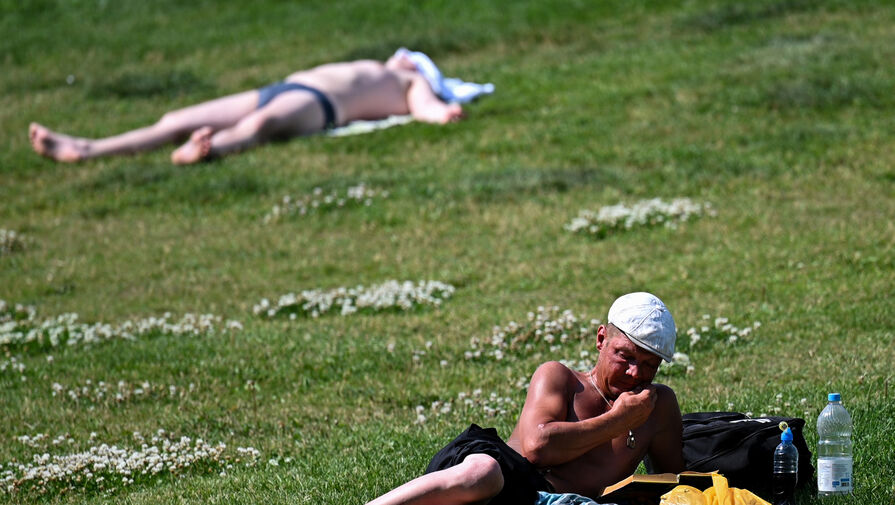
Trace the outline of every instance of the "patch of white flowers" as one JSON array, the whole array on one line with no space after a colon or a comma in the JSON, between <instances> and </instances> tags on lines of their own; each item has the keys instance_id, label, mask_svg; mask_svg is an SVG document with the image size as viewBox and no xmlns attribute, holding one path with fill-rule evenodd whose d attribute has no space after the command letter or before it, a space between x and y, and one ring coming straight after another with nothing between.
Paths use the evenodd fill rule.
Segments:
<instances>
[{"instance_id":1,"label":"patch of white flowers","mask_svg":"<svg viewBox=\"0 0 895 505\"><path fill-rule=\"evenodd\" d=\"M678 223L703 215L716 215L709 203L698 203L686 198L679 198L666 202L659 198L637 201L630 207L623 204L605 206L596 211L588 210L580 210L578 215L563 227L570 232L587 234L601 238L615 232L623 231L638 227L663 225L670 228L676 227Z\"/></svg>"},{"instance_id":2,"label":"patch of white flowers","mask_svg":"<svg viewBox=\"0 0 895 505\"><path fill-rule=\"evenodd\" d=\"M14 356L4 360L0 360L0 378L5 374L18 374L21 378L22 382L26 380L25 375L26 365L18 358Z\"/></svg>"},{"instance_id":3,"label":"patch of white flowers","mask_svg":"<svg viewBox=\"0 0 895 505\"><path fill-rule=\"evenodd\" d=\"M482 414L488 418L503 417L516 414L520 407L519 400L509 396L503 397L494 392L485 395L481 389L476 389L471 392L460 392L454 401L444 401L436 400L427 408L422 405L416 405L415 410L417 424L423 424L431 418L455 414L465 417L473 416L478 417Z\"/></svg>"},{"instance_id":4,"label":"patch of white flowers","mask_svg":"<svg viewBox=\"0 0 895 505\"><path fill-rule=\"evenodd\" d=\"M682 352L674 352L670 363L663 360L660 366L659 374L668 375L674 374L680 371L691 373L695 371L695 367L692 363L689 355Z\"/></svg>"},{"instance_id":5,"label":"patch of white flowers","mask_svg":"<svg viewBox=\"0 0 895 505\"><path fill-rule=\"evenodd\" d=\"M804 397L800 398L797 402L786 398L782 392L776 394L772 403L766 406L764 411L759 412L758 417L767 417L771 415L778 416L787 416L792 417L801 415L808 419L812 415L816 416L817 412L809 409L808 399ZM735 411L735 404L729 401L726 406L728 411ZM753 413L750 411L745 413L749 418L753 417ZM797 408L802 410L801 414L797 414L793 412Z\"/></svg>"},{"instance_id":6,"label":"patch of white flowers","mask_svg":"<svg viewBox=\"0 0 895 505\"><path fill-rule=\"evenodd\" d=\"M302 216L321 211L356 206L370 206L375 198L387 198L389 195L388 191L378 190L368 187L363 183L347 188L343 195L335 190L325 194L321 188L315 188L312 193L296 197L285 195L280 202L274 205L270 212L262 218L265 224L271 223L290 216Z\"/></svg>"},{"instance_id":7,"label":"patch of white flowers","mask_svg":"<svg viewBox=\"0 0 895 505\"><path fill-rule=\"evenodd\" d=\"M717 344L722 345L733 345L751 336L762 324L756 320L752 325L740 328L730 323L728 318L722 317L713 318L708 314L704 314L702 317L703 325L691 327L686 331L689 341L681 342L681 338L678 339L679 347L687 347L691 354L699 352ZM675 352L671 363L663 362L660 372L670 375L682 370L691 373L696 369L688 354Z\"/></svg>"},{"instance_id":8,"label":"patch of white flowers","mask_svg":"<svg viewBox=\"0 0 895 505\"><path fill-rule=\"evenodd\" d=\"M148 442L138 433L134 433L134 439L141 445L137 448L121 447L104 443L92 446L81 452L53 455L46 452L35 454L26 462L13 461L0 464L0 496L4 493L11 495L23 491L47 492L81 488L96 489L109 491L165 474L179 474L193 468L231 468L234 463L253 466L262 455L254 448L237 448L237 455L228 454L224 443L210 444L199 438L175 437L160 429ZM44 433L31 436L16 437L26 445L34 446L48 438ZM75 442L66 435L53 440L54 445L71 445ZM95 440L95 434L91 434L91 441Z\"/></svg>"},{"instance_id":9,"label":"patch of white flowers","mask_svg":"<svg viewBox=\"0 0 895 505\"><path fill-rule=\"evenodd\" d=\"M302 315L316 317L337 310L342 316L353 314L359 311L379 311L395 309L407 311L421 305L440 305L442 301L451 297L455 290L454 286L436 281L402 282L391 280L382 284L365 287L360 285L353 288L342 287L331 290L306 290L297 294L289 293L281 296L274 305L267 299L263 299L253 307L254 314L269 318L286 315L292 319Z\"/></svg>"},{"instance_id":10,"label":"patch of white flowers","mask_svg":"<svg viewBox=\"0 0 895 505\"><path fill-rule=\"evenodd\" d=\"M23 250L25 247L25 237L13 230L4 229L0 228L0 255L4 255Z\"/></svg>"},{"instance_id":11,"label":"patch of white flowers","mask_svg":"<svg viewBox=\"0 0 895 505\"><path fill-rule=\"evenodd\" d=\"M514 360L525 355L545 351L555 355L566 343L594 342L600 321L576 315L570 310L561 310L556 306L545 307L540 305L535 312L528 312L527 321L520 324L512 321L505 326L494 326L490 337L484 340L474 337L470 341L470 349L464 353L464 358L468 360L480 359L503 360Z\"/></svg>"},{"instance_id":12,"label":"patch of white flowers","mask_svg":"<svg viewBox=\"0 0 895 505\"><path fill-rule=\"evenodd\" d=\"M752 325L744 327L738 327L730 323L728 318L722 317L717 317L712 320L711 314L704 314L702 317L704 323L698 327L690 327L686 332L689 338L689 346L691 350L707 345L715 343L734 344L743 339L750 337L754 331L761 327L761 321L753 321Z\"/></svg>"},{"instance_id":13,"label":"patch of white flowers","mask_svg":"<svg viewBox=\"0 0 895 505\"><path fill-rule=\"evenodd\" d=\"M78 403L105 404L109 405L118 404L140 399L184 398L190 393L196 390L196 385L192 383L187 387L154 383L147 381L140 381L132 383L123 380L113 384L102 381L87 380L83 385L77 385L73 387L67 387L55 381L51 387L52 396L60 399Z\"/></svg>"},{"instance_id":14,"label":"patch of white flowers","mask_svg":"<svg viewBox=\"0 0 895 505\"><path fill-rule=\"evenodd\" d=\"M78 323L78 313L68 313L42 320L37 319L36 311L33 307L20 305L11 306L0 299L0 347L20 346L33 343L42 347L56 347L62 345L72 345L91 344L114 339L136 340L141 337L160 335L185 336L198 336L214 334L218 331L234 331L242 329L241 323L232 320L224 323L221 317L210 314L197 315L189 313L174 321L170 313L166 313L161 317L154 317L125 321L117 325L102 323Z\"/></svg>"},{"instance_id":15,"label":"patch of white flowers","mask_svg":"<svg viewBox=\"0 0 895 505\"><path fill-rule=\"evenodd\" d=\"M482 339L476 337L470 338L470 349L464 352L464 360L515 361L528 357L542 358L543 353L556 354L564 347L574 347L584 343L591 346L601 321L574 314L572 310L562 310L557 306L539 306L536 310L527 314L526 322L520 323L513 321L504 326L494 326L490 338ZM521 407L521 401L525 395L502 396L495 391L485 395L480 388L470 392L460 392L454 400L432 402L427 409L424 405L415 406L416 422L421 424L432 418L454 414L467 417L483 415L490 418L516 415ZM520 378L515 385L516 390L525 390L528 386L528 378ZM426 351L413 350L413 360L416 364L426 355ZM589 357L589 351L581 350L577 353L583 358ZM441 360L442 366L446 366L449 360ZM430 342L427 342L427 349L431 348ZM592 362L586 368L592 368Z\"/></svg>"}]
</instances>

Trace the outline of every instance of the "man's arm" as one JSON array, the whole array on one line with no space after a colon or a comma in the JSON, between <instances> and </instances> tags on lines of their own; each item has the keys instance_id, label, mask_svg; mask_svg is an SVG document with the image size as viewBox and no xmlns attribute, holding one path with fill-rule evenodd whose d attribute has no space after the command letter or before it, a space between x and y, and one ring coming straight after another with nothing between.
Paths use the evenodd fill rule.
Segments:
<instances>
[{"instance_id":1,"label":"man's arm","mask_svg":"<svg viewBox=\"0 0 895 505\"><path fill-rule=\"evenodd\" d=\"M572 388L577 379L569 369L557 362L548 362L540 366L532 378L525 404L513 437L517 440L523 456L537 466L551 466L568 462L640 425L648 419L655 400L654 388L650 385L638 394L622 393L611 410L595 417L573 422L567 422Z\"/></svg>"},{"instance_id":2,"label":"man's arm","mask_svg":"<svg viewBox=\"0 0 895 505\"><path fill-rule=\"evenodd\" d=\"M462 107L458 104L448 104L440 100L432 90L425 78L416 73L412 79L407 94L407 103L411 114L416 120L432 123L443 124L461 119L463 115Z\"/></svg>"},{"instance_id":3,"label":"man's arm","mask_svg":"<svg viewBox=\"0 0 895 505\"><path fill-rule=\"evenodd\" d=\"M675 393L671 388L663 385L656 385L658 396L655 409L658 418L663 423L654 436L648 450L648 456L651 466L651 470L655 473L679 473L683 471L685 466L682 453L682 422L680 410Z\"/></svg>"}]
</instances>

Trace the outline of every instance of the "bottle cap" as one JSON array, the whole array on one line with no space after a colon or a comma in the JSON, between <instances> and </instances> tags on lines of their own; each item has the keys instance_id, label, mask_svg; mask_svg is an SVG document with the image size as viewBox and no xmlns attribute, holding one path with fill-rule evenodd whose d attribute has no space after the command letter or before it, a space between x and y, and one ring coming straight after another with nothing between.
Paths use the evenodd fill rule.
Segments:
<instances>
[{"instance_id":1,"label":"bottle cap","mask_svg":"<svg viewBox=\"0 0 895 505\"><path fill-rule=\"evenodd\" d=\"M788 427L782 432L781 437L781 441L784 442L792 442L793 440L793 434L791 428Z\"/></svg>"},{"instance_id":2,"label":"bottle cap","mask_svg":"<svg viewBox=\"0 0 895 505\"><path fill-rule=\"evenodd\" d=\"M828 401L832 402L835 401L841 401L841 397L840 393L829 393L828 396Z\"/></svg>"}]
</instances>

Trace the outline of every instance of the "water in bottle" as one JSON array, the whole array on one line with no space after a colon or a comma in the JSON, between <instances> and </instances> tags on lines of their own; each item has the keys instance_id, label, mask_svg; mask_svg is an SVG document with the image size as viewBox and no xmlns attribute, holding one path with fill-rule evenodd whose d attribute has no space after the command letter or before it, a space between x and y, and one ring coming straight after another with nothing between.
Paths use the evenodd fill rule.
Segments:
<instances>
[{"instance_id":1,"label":"water in bottle","mask_svg":"<svg viewBox=\"0 0 895 505\"><path fill-rule=\"evenodd\" d=\"M828 397L828 404L823 410L817 419L818 441L818 454L817 476L818 492L819 496L839 495L851 493L854 485L852 477L853 462L852 453L852 420L847 410L843 407L840 393L830 393Z\"/></svg>"},{"instance_id":2,"label":"water in bottle","mask_svg":"<svg viewBox=\"0 0 895 505\"><path fill-rule=\"evenodd\" d=\"M787 427L781 434L781 441L773 455L773 471L772 483L773 505L794 505L794 495L798 474L798 461L799 453L793 442L793 436L791 428Z\"/></svg>"}]
</instances>

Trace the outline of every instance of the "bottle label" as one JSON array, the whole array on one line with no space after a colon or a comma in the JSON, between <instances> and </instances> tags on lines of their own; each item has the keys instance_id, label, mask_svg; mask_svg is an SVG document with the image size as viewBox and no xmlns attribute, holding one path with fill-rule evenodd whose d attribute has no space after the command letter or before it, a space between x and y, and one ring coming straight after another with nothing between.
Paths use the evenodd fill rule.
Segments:
<instances>
[{"instance_id":1,"label":"bottle label","mask_svg":"<svg viewBox=\"0 0 895 505\"><path fill-rule=\"evenodd\" d=\"M818 490L822 492L852 492L852 458L845 457L818 458Z\"/></svg>"}]
</instances>

